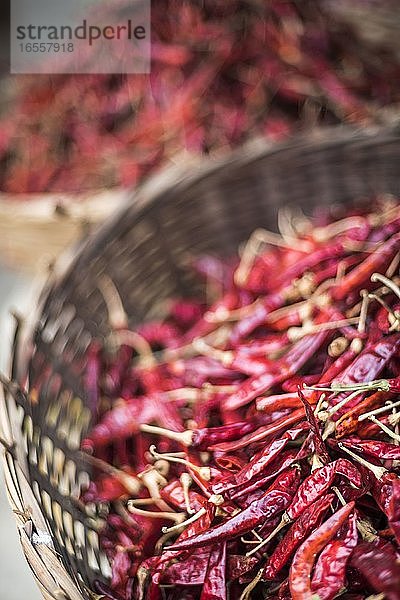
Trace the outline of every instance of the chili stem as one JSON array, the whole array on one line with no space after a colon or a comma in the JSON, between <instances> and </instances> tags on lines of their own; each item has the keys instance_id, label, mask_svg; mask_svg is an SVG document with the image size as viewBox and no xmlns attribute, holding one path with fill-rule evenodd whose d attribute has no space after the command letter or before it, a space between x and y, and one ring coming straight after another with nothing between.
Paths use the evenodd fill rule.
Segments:
<instances>
[{"instance_id":1,"label":"chili stem","mask_svg":"<svg viewBox=\"0 0 400 600\"><path fill-rule=\"evenodd\" d=\"M290 523L290 520L286 514L285 513L282 517L280 522L276 527L270 534L270 535L261 542L258 545L248 552L246 554L247 557L251 556L264 546L280 532L286 525Z\"/></svg>"},{"instance_id":2,"label":"chili stem","mask_svg":"<svg viewBox=\"0 0 400 600\"><path fill-rule=\"evenodd\" d=\"M350 229L358 227L362 227L365 223L365 219L363 217L353 216L352 217L348 217L332 223L323 227L318 227L314 229L313 234L314 239L318 242L325 242L333 237Z\"/></svg>"},{"instance_id":3,"label":"chili stem","mask_svg":"<svg viewBox=\"0 0 400 600\"><path fill-rule=\"evenodd\" d=\"M260 303L259 298L253 302L245 306L235 309L229 310L221 306L217 308L215 312L207 311L204 315L204 319L208 322L215 323L240 320L245 317Z\"/></svg>"},{"instance_id":4,"label":"chili stem","mask_svg":"<svg viewBox=\"0 0 400 600\"><path fill-rule=\"evenodd\" d=\"M278 209L278 229L283 239L291 243L293 239L297 239L299 235L304 235L311 227L311 222L299 208L297 211L297 217L289 207L285 207Z\"/></svg>"},{"instance_id":5,"label":"chili stem","mask_svg":"<svg viewBox=\"0 0 400 600\"><path fill-rule=\"evenodd\" d=\"M107 308L110 326L115 330L128 328L128 318L119 293L112 279L107 275L103 274L98 281L98 288L102 295Z\"/></svg>"},{"instance_id":6,"label":"chili stem","mask_svg":"<svg viewBox=\"0 0 400 600\"><path fill-rule=\"evenodd\" d=\"M392 426L393 424L394 428L394 432L398 435L399 435L399 428L400 430L399 423L399 415L397 412L396 408L393 408L391 416L394 422L389 421ZM394 444L396 445L400 445L400 444L399 440L394 440ZM396 465L397 467L400 463L400 461L393 461L397 464Z\"/></svg>"},{"instance_id":7,"label":"chili stem","mask_svg":"<svg viewBox=\"0 0 400 600\"><path fill-rule=\"evenodd\" d=\"M343 336L336 338L329 344L328 349L328 353L332 358L336 358L340 356L347 349L349 345L349 342L347 338Z\"/></svg>"},{"instance_id":8,"label":"chili stem","mask_svg":"<svg viewBox=\"0 0 400 600\"><path fill-rule=\"evenodd\" d=\"M326 393L322 393L318 401L314 411L314 413L318 418L318 413L319 413L324 403L326 397Z\"/></svg>"},{"instance_id":9,"label":"chili stem","mask_svg":"<svg viewBox=\"0 0 400 600\"><path fill-rule=\"evenodd\" d=\"M230 365L234 358L234 353L231 351L226 351L217 349L213 347L208 344L202 339L198 338L193 341L193 347L195 351L202 355L208 356L220 362L225 365Z\"/></svg>"},{"instance_id":10,"label":"chili stem","mask_svg":"<svg viewBox=\"0 0 400 600\"><path fill-rule=\"evenodd\" d=\"M347 503L340 491L336 486L332 486L332 489L335 493L339 500L343 507L344 506L347 504Z\"/></svg>"},{"instance_id":11,"label":"chili stem","mask_svg":"<svg viewBox=\"0 0 400 600\"><path fill-rule=\"evenodd\" d=\"M358 462L364 466L372 471L375 477L380 481L388 471L386 468L377 466L367 461L347 448L342 443L338 443L339 448L354 458Z\"/></svg>"},{"instance_id":12,"label":"chili stem","mask_svg":"<svg viewBox=\"0 0 400 600\"><path fill-rule=\"evenodd\" d=\"M331 383L330 387L320 386L307 386L306 389L310 389L318 391L329 391L339 393L343 391L370 391L374 390L383 391L390 391L390 386L389 382L385 379L381 379L377 380L372 380L368 382L364 382L351 384Z\"/></svg>"},{"instance_id":13,"label":"chili stem","mask_svg":"<svg viewBox=\"0 0 400 600\"><path fill-rule=\"evenodd\" d=\"M190 503L189 493L189 489L191 485L193 480L189 474L185 472L181 474L180 479L181 484L183 491L186 509L187 513L191 515L195 513L195 511L191 508Z\"/></svg>"},{"instance_id":14,"label":"chili stem","mask_svg":"<svg viewBox=\"0 0 400 600\"><path fill-rule=\"evenodd\" d=\"M145 338L136 332L131 330L125 329L118 329L110 335L111 340L116 341L120 345L124 345L132 347L139 355L142 358L149 362L149 366L153 366L156 364L156 360L154 356L150 345Z\"/></svg>"},{"instance_id":15,"label":"chili stem","mask_svg":"<svg viewBox=\"0 0 400 600\"><path fill-rule=\"evenodd\" d=\"M155 458L164 459L170 462L173 462L185 465L192 470L198 473L201 478L207 481L211 480L211 472L209 467L203 467L196 465L185 459L179 458L172 455L166 454L161 454L156 451L156 448L153 444L149 449L150 454Z\"/></svg>"},{"instance_id":16,"label":"chili stem","mask_svg":"<svg viewBox=\"0 0 400 600\"><path fill-rule=\"evenodd\" d=\"M184 517L184 513L166 512L163 511L159 512L149 511L143 510L138 508L128 500L127 505L128 510L132 513L150 518L169 519L178 522Z\"/></svg>"},{"instance_id":17,"label":"chili stem","mask_svg":"<svg viewBox=\"0 0 400 600\"><path fill-rule=\"evenodd\" d=\"M153 505L154 503L154 499L152 498L140 498L136 499L129 499L129 503L133 506L136 507L149 505Z\"/></svg>"},{"instance_id":18,"label":"chili stem","mask_svg":"<svg viewBox=\"0 0 400 600\"><path fill-rule=\"evenodd\" d=\"M332 407L327 411L328 415L328 419L329 418L334 414L337 412L351 400L362 392L362 390L356 390L346 397L333 407Z\"/></svg>"},{"instance_id":19,"label":"chili stem","mask_svg":"<svg viewBox=\"0 0 400 600\"><path fill-rule=\"evenodd\" d=\"M243 591L239 599L240 600L248 600L250 597L250 595L253 590L261 579L263 571L261 568L255 577L246 587Z\"/></svg>"},{"instance_id":20,"label":"chili stem","mask_svg":"<svg viewBox=\"0 0 400 600\"><path fill-rule=\"evenodd\" d=\"M372 411L365 413L361 414L358 418L358 421L362 421L366 419L368 419L372 416L375 416L397 407L400 406L400 401L398 401L394 403L389 403L382 407Z\"/></svg>"},{"instance_id":21,"label":"chili stem","mask_svg":"<svg viewBox=\"0 0 400 600\"><path fill-rule=\"evenodd\" d=\"M186 527L194 522L204 515L207 511L205 507L202 507L199 511L190 517L190 518L183 521L182 522L170 527L164 527L162 528L162 532L163 534L170 533L174 532Z\"/></svg>"},{"instance_id":22,"label":"chili stem","mask_svg":"<svg viewBox=\"0 0 400 600\"><path fill-rule=\"evenodd\" d=\"M399 318L399 317L383 299L374 293L369 293L368 295L370 299L376 300L380 305L384 307L389 314L393 316L392 317L396 319Z\"/></svg>"},{"instance_id":23,"label":"chili stem","mask_svg":"<svg viewBox=\"0 0 400 600\"><path fill-rule=\"evenodd\" d=\"M382 283L391 290L392 290L395 295L400 299L400 288L395 284L393 280L379 273L373 273L371 277L371 281L375 283L376 282L380 282Z\"/></svg>"},{"instance_id":24,"label":"chili stem","mask_svg":"<svg viewBox=\"0 0 400 600\"><path fill-rule=\"evenodd\" d=\"M358 328L358 332L360 333L364 333L366 329L366 323L368 312L368 308L370 300L368 294L366 290L362 290L361 294L362 296L362 301L359 318Z\"/></svg>"},{"instance_id":25,"label":"chili stem","mask_svg":"<svg viewBox=\"0 0 400 600\"><path fill-rule=\"evenodd\" d=\"M381 422L374 416L370 416L369 419L370 420L384 431L388 436L397 441L400 441L400 435L397 434Z\"/></svg>"},{"instance_id":26,"label":"chili stem","mask_svg":"<svg viewBox=\"0 0 400 600\"><path fill-rule=\"evenodd\" d=\"M140 429L143 433L147 433L166 437L169 439L176 441L187 447L191 446L193 439L193 431L189 430L182 432L175 432L161 427L144 424L140 425Z\"/></svg>"},{"instance_id":27,"label":"chili stem","mask_svg":"<svg viewBox=\"0 0 400 600\"><path fill-rule=\"evenodd\" d=\"M290 341L294 342L300 339L305 336L327 330L338 329L344 326L355 324L359 324L360 317L350 317L352 318L335 321L323 323L315 325L306 325L302 327L291 327L287 330L287 334Z\"/></svg>"}]
</instances>

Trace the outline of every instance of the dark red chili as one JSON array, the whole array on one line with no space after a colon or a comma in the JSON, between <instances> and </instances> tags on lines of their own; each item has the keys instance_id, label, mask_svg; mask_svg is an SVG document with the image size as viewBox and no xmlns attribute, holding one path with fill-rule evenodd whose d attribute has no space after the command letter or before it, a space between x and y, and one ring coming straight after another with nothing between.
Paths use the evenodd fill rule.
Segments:
<instances>
[{"instance_id":1,"label":"dark red chili","mask_svg":"<svg viewBox=\"0 0 400 600\"><path fill-rule=\"evenodd\" d=\"M400 572L397 555L393 546L388 543L378 546L373 543L363 542L354 547L351 557L351 565L357 569L377 593L383 593L385 598L389 600L400 600Z\"/></svg>"},{"instance_id":2,"label":"dark red chili","mask_svg":"<svg viewBox=\"0 0 400 600\"><path fill-rule=\"evenodd\" d=\"M337 537L327 544L319 556L317 561L312 579L311 588L314 593L322 600L331 600L345 587L346 567L350 556L358 541L357 518L354 513L349 516L348 520L336 534Z\"/></svg>"},{"instance_id":3,"label":"dark red chili","mask_svg":"<svg viewBox=\"0 0 400 600\"><path fill-rule=\"evenodd\" d=\"M294 467L281 474L262 496L262 497L251 504L237 515L232 517L223 523L205 532L181 542L179 541L172 546L170 550L179 550L192 549L217 542L222 542L228 539L233 539L245 534L259 525L266 519L284 510L290 503L300 481L300 472L298 467Z\"/></svg>"},{"instance_id":4,"label":"dark red chili","mask_svg":"<svg viewBox=\"0 0 400 600\"><path fill-rule=\"evenodd\" d=\"M316 555L321 551L345 522L354 508L354 502L351 502L340 509L314 531L302 544L298 549L291 563L289 581L291 595L293 600L312 600L313 594L311 587L311 573Z\"/></svg>"},{"instance_id":5,"label":"dark red chili","mask_svg":"<svg viewBox=\"0 0 400 600\"><path fill-rule=\"evenodd\" d=\"M315 528L319 526L325 513L332 504L335 497L334 494L326 494L317 500L303 512L301 516L295 521L283 538L278 544L271 557L268 559L262 575L262 579L275 579L277 575L285 566L288 562L290 558L300 545L312 532Z\"/></svg>"}]
</instances>

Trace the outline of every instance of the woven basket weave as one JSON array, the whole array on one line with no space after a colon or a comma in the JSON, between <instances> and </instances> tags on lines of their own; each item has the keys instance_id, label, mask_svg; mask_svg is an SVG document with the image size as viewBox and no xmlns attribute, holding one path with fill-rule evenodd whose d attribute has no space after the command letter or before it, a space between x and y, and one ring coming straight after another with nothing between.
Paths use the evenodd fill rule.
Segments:
<instances>
[{"instance_id":1,"label":"woven basket weave","mask_svg":"<svg viewBox=\"0 0 400 600\"><path fill-rule=\"evenodd\" d=\"M89 591L95 578L108 578L109 567L99 548L96 530L99 522L94 512L84 511L76 500L80 488L88 479L85 465L80 459L78 450L81 438L91 424L82 383L83 356L92 338L108 334L106 308L97 286L100 275L107 274L116 283L132 325L157 311L163 299L176 293L183 294L194 287L183 267L187 253L217 252L223 254L231 253L258 226L275 227L277 208L285 204L298 205L308 210L319 204L332 204L378 193L400 194L400 130L354 132L342 127L295 139L287 145L271 146L259 141L223 160L196 164L189 170L174 169L160 175L140 190L131 201L92 237L85 241L72 261L58 263L41 297L38 312L15 351L10 380L5 380L1 417L4 441L7 447L5 455L6 482L11 502L16 513L23 549L44 598L78 600L98 597Z\"/></svg>"}]
</instances>

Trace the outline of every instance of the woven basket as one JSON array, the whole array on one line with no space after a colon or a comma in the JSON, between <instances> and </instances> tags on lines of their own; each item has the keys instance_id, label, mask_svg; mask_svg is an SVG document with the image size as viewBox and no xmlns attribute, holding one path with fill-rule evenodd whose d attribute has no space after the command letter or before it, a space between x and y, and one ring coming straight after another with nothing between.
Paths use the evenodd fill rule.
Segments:
<instances>
[{"instance_id":1,"label":"woven basket","mask_svg":"<svg viewBox=\"0 0 400 600\"><path fill-rule=\"evenodd\" d=\"M277 208L285 204L298 205L308 210L317 205L349 201L355 198L386 192L399 195L400 189L400 130L354 132L342 127L295 139L288 145L272 146L260 141L220 162L202 162L188 170L169 170L151 181L93 237L86 240L72 261L59 262L41 297L38 314L15 348L10 381L4 381L4 400L2 414L6 479L10 499L16 514L24 552L45 598L78 600L97 597L90 590L95 578L108 578L110 569L99 548L96 530L100 524L96 514L80 507L76 498L89 476L78 452L80 441L90 425L90 418L82 385L83 355L93 337L108 334L106 308L96 283L104 272L115 282L133 325L156 311L163 299L176 293L183 294L194 287L183 266L187 253L217 252L223 254L232 253L254 228L261 226L274 228Z\"/></svg>"}]
</instances>

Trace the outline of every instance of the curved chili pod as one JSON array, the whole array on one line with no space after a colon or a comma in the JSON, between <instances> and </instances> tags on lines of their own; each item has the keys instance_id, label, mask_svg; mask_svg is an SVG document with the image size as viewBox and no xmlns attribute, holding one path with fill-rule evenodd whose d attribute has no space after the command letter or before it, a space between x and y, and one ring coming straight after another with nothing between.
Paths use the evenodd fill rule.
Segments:
<instances>
[{"instance_id":1,"label":"curved chili pod","mask_svg":"<svg viewBox=\"0 0 400 600\"><path fill-rule=\"evenodd\" d=\"M345 530L341 536L341 531L338 532L339 538L331 540L321 553L316 564L311 586L313 592L315 592L321 600L332 600L345 585L345 573L348 560L358 541L357 520L356 515L352 514L349 518L348 522L343 526Z\"/></svg>"},{"instance_id":2,"label":"curved chili pod","mask_svg":"<svg viewBox=\"0 0 400 600\"><path fill-rule=\"evenodd\" d=\"M336 475L344 475L355 487L360 487L364 484L359 470L346 459L339 459L321 468L317 469L302 482L294 496L293 500L287 511L287 515L290 520L294 520L300 516L316 499L332 485Z\"/></svg>"},{"instance_id":3,"label":"curved chili pod","mask_svg":"<svg viewBox=\"0 0 400 600\"><path fill-rule=\"evenodd\" d=\"M306 509L303 513L290 528L269 559L264 569L262 579L274 579L279 572L287 563L291 556L308 535L319 525L325 513L335 498L334 494L328 494L315 501L308 509Z\"/></svg>"},{"instance_id":4,"label":"curved chili pod","mask_svg":"<svg viewBox=\"0 0 400 600\"><path fill-rule=\"evenodd\" d=\"M299 547L293 559L290 570L289 579L290 592L293 600L313 600L313 593L311 587L311 574L316 554L321 551L332 538L349 516L354 508L354 501L344 506L334 514L311 534L307 540Z\"/></svg>"},{"instance_id":5,"label":"curved chili pod","mask_svg":"<svg viewBox=\"0 0 400 600\"><path fill-rule=\"evenodd\" d=\"M398 560L393 546L389 543L379 547L373 543L363 542L358 545L353 551L351 558L351 564L361 573L376 592L384 594L385 599L390 600L400 600L400 570Z\"/></svg>"},{"instance_id":6,"label":"curved chili pod","mask_svg":"<svg viewBox=\"0 0 400 600\"><path fill-rule=\"evenodd\" d=\"M192 549L241 536L258 526L265 520L271 517L277 513L282 512L287 508L300 482L300 473L298 467L294 467L281 474L264 494L261 498L255 501L242 511L214 528L182 541L177 541L174 545L169 548L170 551Z\"/></svg>"}]
</instances>

